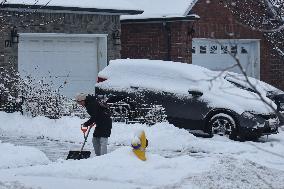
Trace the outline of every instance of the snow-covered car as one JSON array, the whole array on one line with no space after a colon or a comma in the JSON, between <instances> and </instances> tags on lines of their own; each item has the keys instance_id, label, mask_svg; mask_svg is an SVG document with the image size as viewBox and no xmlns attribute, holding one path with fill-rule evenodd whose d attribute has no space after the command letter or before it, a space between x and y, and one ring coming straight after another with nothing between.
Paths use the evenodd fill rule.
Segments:
<instances>
[{"instance_id":1,"label":"snow-covered car","mask_svg":"<svg viewBox=\"0 0 284 189\"><path fill-rule=\"evenodd\" d=\"M130 122L134 120L153 120L153 118L159 121L163 120L159 113L164 112L167 120L174 125L181 128L187 129L193 132L202 132L210 135L217 134L226 135L232 138L257 138L261 136L278 132L279 120L277 116L269 106L263 102L258 96L251 92L239 88L229 82L219 75L219 73L199 66L188 64L175 62L155 60L133 59L111 61L109 65L98 74L98 82L96 85L96 95L104 98L110 105L115 118L122 117L126 119ZM275 103L268 98L264 97L273 107L276 107Z\"/></svg>"},{"instance_id":2,"label":"snow-covered car","mask_svg":"<svg viewBox=\"0 0 284 189\"><path fill-rule=\"evenodd\" d=\"M250 77L246 77L242 75L230 72L225 73L225 79L241 89L247 90L252 92L255 93L259 92L262 96L268 97L270 99L277 105L277 109L280 122L281 126L282 125L284 124L284 92L281 90L269 84L254 78ZM247 80L248 78L249 82ZM249 83L250 81L251 85Z\"/></svg>"}]
</instances>

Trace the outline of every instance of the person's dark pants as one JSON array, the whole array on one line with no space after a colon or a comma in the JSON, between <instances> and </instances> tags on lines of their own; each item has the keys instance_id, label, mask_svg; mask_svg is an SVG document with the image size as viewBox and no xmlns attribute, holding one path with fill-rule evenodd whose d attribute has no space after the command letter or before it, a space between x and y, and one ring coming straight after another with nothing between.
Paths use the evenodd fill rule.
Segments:
<instances>
[{"instance_id":1,"label":"person's dark pants","mask_svg":"<svg viewBox=\"0 0 284 189\"><path fill-rule=\"evenodd\" d=\"M107 153L107 148L108 138L100 137L93 137L92 141L96 156L98 156L103 155Z\"/></svg>"}]
</instances>

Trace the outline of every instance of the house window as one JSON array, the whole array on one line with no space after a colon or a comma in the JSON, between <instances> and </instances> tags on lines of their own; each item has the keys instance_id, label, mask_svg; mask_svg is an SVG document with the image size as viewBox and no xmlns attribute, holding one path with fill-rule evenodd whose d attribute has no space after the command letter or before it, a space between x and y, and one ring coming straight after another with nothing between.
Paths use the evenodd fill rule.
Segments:
<instances>
[{"instance_id":1,"label":"house window","mask_svg":"<svg viewBox=\"0 0 284 189\"><path fill-rule=\"evenodd\" d=\"M214 45L210 47L210 54L217 54L218 47L216 46L218 45Z\"/></svg>"},{"instance_id":2,"label":"house window","mask_svg":"<svg viewBox=\"0 0 284 189\"><path fill-rule=\"evenodd\" d=\"M206 54L207 48L206 46L200 46L200 54Z\"/></svg>"},{"instance_id":3,"label":"house window","mask_svg":"<svg viewBox=\"0 0 284 189\"><path fill-rule=\"evenodd\" d=\"M228 46L221 46L221 54L228 54Z\"/></svg>"},{"instance_id":4,"label":"house window","mask_svg":"<svg viewBox=\"0 0 284 189\"><path fill-rule=\"evenodd\" d=\"M192 54L195 54L196 52L196 47L194 46L192 46L192 51L191 49Z\"/></svg>"},{"instance_id":5,"label":"house window","mask_svg":"<svg viewBox=\"0 0 284 189\"><path fill-rule=\"evenodd\" d=\"M235 46L231 46L231 53L234 55L238 54L237 53L237 45L233 45Z\"/></svg>"},{"instance_id":6,"label":"house window","mask_svg":"<svg viewBox=\"0 0 284 189\"><path fill-rule=\"evenodd\" d=\"M245 47L241 47L241 54L248 54L248 52L246 48Z\"/></svg>"}]
</instances>

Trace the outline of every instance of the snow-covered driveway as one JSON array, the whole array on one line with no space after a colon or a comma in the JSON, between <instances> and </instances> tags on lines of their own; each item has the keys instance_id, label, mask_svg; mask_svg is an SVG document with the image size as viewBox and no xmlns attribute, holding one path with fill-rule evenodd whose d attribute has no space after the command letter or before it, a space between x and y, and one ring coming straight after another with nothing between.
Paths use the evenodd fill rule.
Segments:
<instances>
[{"instance_id":1,"label":"snow-covered driveway","mask_svg":"<svg viewBox=\"0 0 284 189\"><path fill-rule=\"evenodd\" d=\"M0 154L0 189L17 188L46 188L50 189L65 188L155 188L190 188L235 189L239 188L264 189L269 188L284 189L284 132L282 128L279 134L271 136L267 139L262 137L262 142L235 142L224 137L204 138L197 138L186 131L165 123L158 124L152 127L137 124L133 125L114 124L111 136L109 140L109 154L102 156L78 161L70 160L66 161L63 152L79 147L82 140L82 135L79 128L82 119L66 117L56 121L41 117L35 118L29 118L16 114L6 114L0 112L0 133L2 137L2 143L0 143L0 150L5 153ZM142 162L133 155L129 145L134 132L141 129L145 130L149 143L147 151L147 162ZM91 149L90 139L87 147ZM14 136L8 139L2 136Z\"/></svg>"},{"instance_id":2,"label":"snow-covered driveway","mask_svg":"<svg viewBox=\"0 0 284 189\"><path fill-rule=\"evenodd\" d=\"M75 150L80 149L81 145L77 143L68 142L66 141L62 141L51 139L47 137L39 136L38 137L32 136L24 136L4 135L4 133L3 132L1 136L0 134L0 141L2 141L2 143L10 143L19 146L25 146L34 147L38 149L44 153L50 161L55 161L59 159L63 159L67 157L68 152L71 148ZM91 149L91 145L87 145L86 149Z\"/></svg>"}]
</instances>

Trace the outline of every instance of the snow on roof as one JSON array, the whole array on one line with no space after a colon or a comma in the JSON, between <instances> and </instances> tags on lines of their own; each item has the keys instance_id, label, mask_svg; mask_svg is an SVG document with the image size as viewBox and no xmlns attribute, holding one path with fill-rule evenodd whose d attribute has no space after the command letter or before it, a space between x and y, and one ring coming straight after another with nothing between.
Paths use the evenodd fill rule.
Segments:
<instances>
[{"instance_id":1,"label":"snow on roof","mask_svg":"<svg viewBox=\"0 0 284 189\"><path fill-rule=\"evenodd\" d=\"M59 7L63 8L63 9L67 7L71 8L92 9L117 10L130 11L144 12L142 10L137 7L134 3L130 2L130 0L79 0L81 1L75 0L66 0L68 1L60 0L21 0L23 1L15 0L7 0L5 4L4 2L4 7L9 7L12 5L17 5L36 6L45 7L45 9L52 7Z\"/></svg>"},{"instance_id":2,"label":"snow on roof","mask_svg":"<svg viewBox=\"0 0 284 189\"><path fill-rule=\"evenodd\" d=\"M131 2L135 3L141 9L145 12L139 15L126 16L121 16L122 21L123 20L130 19L139 19L158 18L162 18L179 17L183 17L187 16L189 12L198 0L166 0L168 1L162 0L132 0Z\"/></svg>"}]
</instances>

